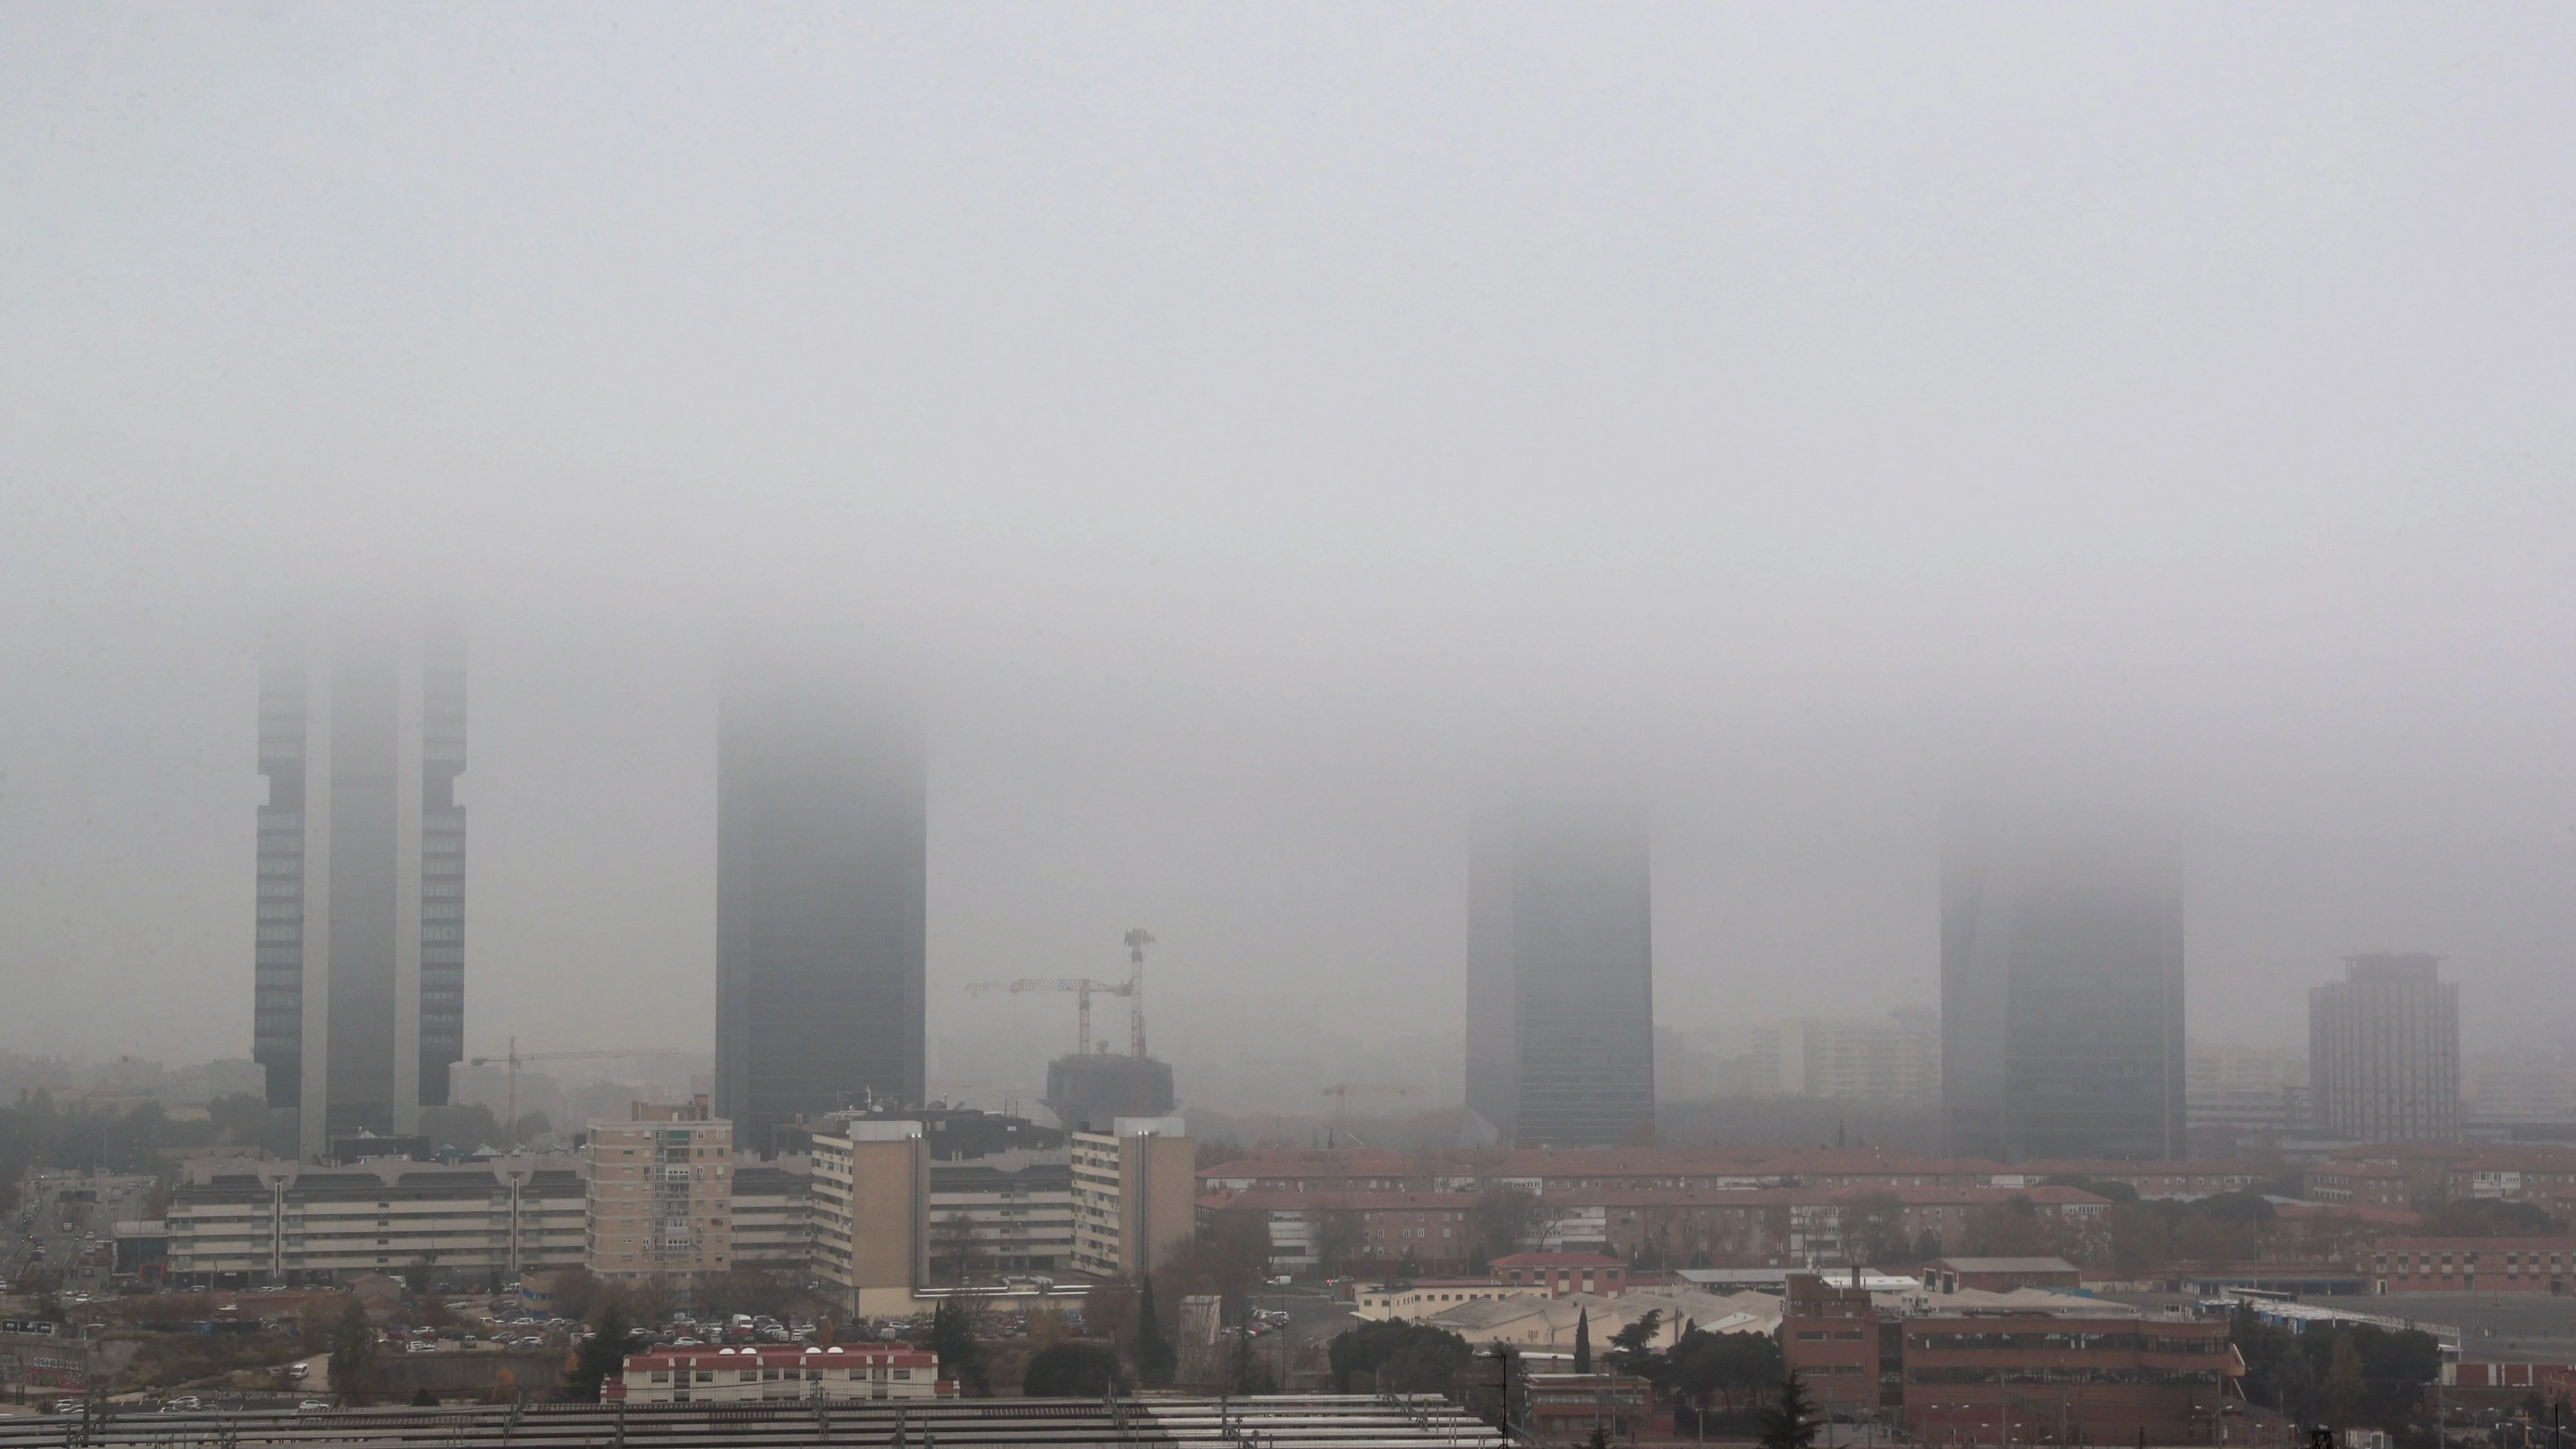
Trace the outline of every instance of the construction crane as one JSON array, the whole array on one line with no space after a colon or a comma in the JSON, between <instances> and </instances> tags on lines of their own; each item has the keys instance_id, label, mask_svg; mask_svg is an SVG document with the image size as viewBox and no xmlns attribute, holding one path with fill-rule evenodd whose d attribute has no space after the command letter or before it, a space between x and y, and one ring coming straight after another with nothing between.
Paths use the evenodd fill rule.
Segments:
<instances>
[{"instance_id":1,"label":"construction crane","mask_svg":"<svg viewBox=\"0 0 2576 1449\"><path fill-rule=\"evenodd\" d=\"M479 1066L498 1061L506 1063L508 1127L511 1152L519 1150L519 1121L516 1090L520 1065L527 1062L591 1059L624 1059L678 1054L675 1049L657 1048L626 1050L587 1050L520 1053L516 1046L516 1037L508 1038L508 1050L500 1056L483 1056L469 1059L471 1065Z\"/></svg>"},{"instance_id":2,"label":"construction crane","mask_svg":"<svg viewBox=\"0 0 2576 1449\"><path fill-rule=\"evenodd\" d=\"M1130 950L1131 974L1126 993L1130 999L1131 1027L1131 1052L1134 1059L1142 1063L1147 1057L1144 980L1145 947L1155 944L1155 938L1144 928L1131 928L1124 934L1124 942Z\"/></svg>"},{"instance_id":3,"label":"construction crane","mask_svg":"<svg viewBox=\"0 0 2576 1449\"><path fill-rule=\"evenodd\" d=\"M1078 1035L1076 1056L1095 1051L1095 1044L1091 1035L1091 994L1096 991L1108 995L1135 998L1136 983L1109 983L1080 978L1029 979L1006 982L982 982L968 984L964 989L970 994L979 995L1000 990L1015 995L1030 991L1073 992L1077 998Z\"/></svg>"}]
</instances>

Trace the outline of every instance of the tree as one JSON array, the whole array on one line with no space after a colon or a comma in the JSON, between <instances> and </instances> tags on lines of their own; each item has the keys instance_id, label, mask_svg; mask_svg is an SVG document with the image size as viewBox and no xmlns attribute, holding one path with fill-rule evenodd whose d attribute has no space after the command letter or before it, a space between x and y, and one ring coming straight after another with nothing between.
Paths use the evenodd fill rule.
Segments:
<instances>
[{"instance_id":1,"label":"tree","mask_svg":"<svg viewBox=\"0 0 2576 1449\"><path fill-rule=\"evenodd\" d=\"M630 1346L628 1327L613 1300L605 1308L592 1337L582 1342L574 1354L572 1366L564 1381L563 1394L566 1399L588 1402L599 1400L605 1379L622 1372L624 1358Z\"/></svg>"},{"instance_id":2,"label":"tree","mask_svg":"<svg viewBox=\"0 0 2576 1449\"><path fill-rule=\"evenodd\" d=\"M1573 1371L1578 1374L1590 1374L1593 1370L1593 1356L1588 1321L1588 1309L1579 1309L1574 1345Z\"/></svg>"},{"instance_id":3,"label":"tree","mask_svg":"<svg viewBox=\"0 0 2576 1449\"><path fill-rule=\"evenodd\" d=\"M329 1372L334 1388L355 1402L355 1396L364 1393L376 1361L377 1335L362 1304L353 1297L348 1302L331 1334L329 1353Z\"/></svg>"},{"instance_id":4,"label":"tree","mask_svg":"<svg viewBox=\"0 0 2576 1449\"><path fill-rule=\"evenodd\" d=\"M1068 1340L1048 1346L1031 1356L1023 1377L1022 1392L1029 1397L1076 1397L1097 1398L1126 1389L1125 1378L1115 1349L1096 1341Z\"/></svg>"},{"instance_id":5,"label":"tree","mask_svg":"<svg viewBox=\"0 0 2576 1449\"><path fill-rule=\"evenodd\" d=\"M1608 1357L1611 1367L1619 1372L1640 1377L1653 1377L1655 1355L1653 1340L1661 1325L1661 1310L1649 1310L1644 1316L1613 1334Z\"/></svg>"},{"instance_id":6,"label":"tree","mask_svg":"<svg viewBox=\"0 0 2576 1449\"><path fill-rule=\"evenodd\" d=\"M1819 1431L1814 1419L1815 1407L1797 1371L1791 1370L1781 1379L1779 1395L1773 1406L1761 1413L1758 1442L1764 1449L1811 1449Z\"/></svg>"},{"instance_id":7,"label":"tree","mask_svg":"<svg viewBox=\"0 0 2576 1449\"><path fill-rule=\"evenodd\" d=\"M942 1300L934 1311L930 1348L937 1357L941 1375L958 1383L961 1394L979 1398L990 1395L989 1371L972 1314L965 1302L953 1296Z\"/></svg>"},{"instance_id":8,"label":"tree","mask_svg":"<svg viewBox=\"0 0 2576 1449\"><path fill-rule=\"evenodd\" d=\"M976 1222L970 1213L962 1210L951 1213L937 1224L930 1247L931 1271L934 1277L951 1278L961 1285L970 1284L985 1272L988 1258Z\"/></svg>"},{"instance_id":9,"label":"tree","mask_svg":"<svg viewBox=\"0 0 2576 1449\"><path fill-rule=\"evenodd\" d=\"M1142 1276L1138 1298L1133 1356L1139 1382L1147 1387L1162 1387L1168 1384L1176 1366L1176 1352L1160 1328L1151 1272Z\"/></svg>"},{"instance_id":10,"label":"tree","mask_svg":"<svg viewBox=\"0 0 2576 1449\"><path fill-rule=\"evenodd\" d=\"M1346 1393L1381 1389L1388 1392L1454 1392L1461 1376L1472 1362L1472 1352L1461 1336L1428 1325L1396 1320L1365 1323L1332 1339L1327 1355L1335 1393Z\"/></svg>"},{"instance_id":11,"label":"tree","mask_svg":"<svg viewBox=\"0 0 2576 1449\"><path fill-rule=\"evenodd\" d=\"M1366 1246L1364 1223L1359 1213L1345 1209L1329 1209L1321 1212L1315 1231L1315 1248L1325 1273L1336 1276L1349 1272L1364 1254Z\"/></svg>"},{"instance_id":12,"label":"tree","mask_svg":"<svg viewBox=\"0 0 2576 1449\"><path fill-rule=\"evenodd\" d=\"M1518 1187L1496 1186L1483 1190L1469 1210L1469 1230L1475 1247L1487 1260L1519 1252L1524 1238L1530 1235L1541 1217L1541 1204L1535 1195Z\"/></svg>"},{"instance_id":13,"label":"tree","mask_svg":"<svg viewBox=\"0 0 2576 1449\"><path fill-rule=\"evenodd\" d=\"M1839 1229L1848 1261L1875 1266L1905 1262L1908 1240L1902 1228L1903 1205L1893 1192L1878 1191L1860 1194L1845 1200L1839 1210Z\"/></svg>"},{"instance_id":14,"label":"tree","mask_svg":"<svg viewBox=\"0 0 2576 1449\"><path fill-rule=\"evenodd\" d=\"M2338 1428L2351 1427L2362 1412L2367 1391L2362 1356L2352 1333L2336 1334L2330 1354L2330 1370L2323 1381L2322 1394L2327 1421Z\"/></svg>"},{"instance_id":15,"label":"tree","mask_svg":"<svg viewBox=\"0 0 2576 1449\"><path fill-rule=\"evenodd\" d=\"M1718 1395L1730 1411L1769 1385L1778 1383L1784 1368L1779 1346L1767 1333L1712 1333L1692 1328L1667 1352L1677 1389L1691 1397L1695 1405L1705 1408L1709 1395Z\"/></svg>"},{"instance_id":16,"label":"tree","mask_svg":"<svg viewBox=\"0 0 2576 1449\"><path fill-rule=\"evenodd\" d=\"M1974 1257L2024 1257L2049 1255L2054 1250L2047 1224L2038 1217L2035 1203L2027 1195L2016 1194L2001 1204L1973 1208L1966 1214L1963 1255Z\"/></svg>"}]
</instances>

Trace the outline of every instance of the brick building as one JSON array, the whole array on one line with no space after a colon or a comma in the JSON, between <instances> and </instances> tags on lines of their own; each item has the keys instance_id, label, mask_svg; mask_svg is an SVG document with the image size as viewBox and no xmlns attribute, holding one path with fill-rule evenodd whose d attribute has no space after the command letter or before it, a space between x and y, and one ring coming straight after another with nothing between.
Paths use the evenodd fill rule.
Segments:
<instances>
[{"instance_id":1,"label":"brick building","mask_svg":"<svg viewBox=\"0 0 2576 1449\"><path fill-rule=\"evenodd\" d=\"M1873 1408L1898 1414L1905 1429L1928 1442L2124 1442L2141 1437L2166 1444L2214 1441L2224 1379L2243 1373L2223 1319L2148 1318L2136 1311L2069 1297L2062 1308L2007 1305L1954 1309L1838 1286L1810 1274L1792 1277L1780 1335L1785 1359L1825 1407Z\"/></svg>"},{"instance_id":2,"label":"brick building","mask_svg":"<svg viewBox=\"0 0 2576 1449\"><path fill-rule=\"evenodd\" d=\"M1559 1298L1576 1292L1615 1298L1628 1290L1627 1267L1617 1258L1596 1254L1571 1252L1513 1254L1493 1260L1492 1276L1507 1286L1525 1286L1529 1290Z\"/></svg>"},{"instance_id":3,"label":"brick building","mask_svg":"<svg viewBox=\"0 0 2576 1449\"><path fill-rule=\"evenodd\" d=\"M1469 1193L1372 1191L1349 1192L1216 1192L1201 1197L1196 1204L1198 1222L1213 1226L1242 1215L1263 1223L1270 1237L1272 1269L1286 1273L1330 1271L1380 1274L1393 1271L1410 1256L1417 1274L1447 1277L1465 1273L1473 1249L1469 1217L1477 1197Z\"/></svg>"},{"instance_id":4,"label":"brick building","mask_svg":"<svg viewBox=\"0 0 2576 1449\"><path fill-rule=\"evenodd\" d=\"M2358 1265L2376 1293L2437 1292L2509 1292L2564 1293L2576 1275L2576 1237L2522 1238L2493 1237L2477 1238L2384 1237L2361 1250Z\"/></svg>"}]
</instances>

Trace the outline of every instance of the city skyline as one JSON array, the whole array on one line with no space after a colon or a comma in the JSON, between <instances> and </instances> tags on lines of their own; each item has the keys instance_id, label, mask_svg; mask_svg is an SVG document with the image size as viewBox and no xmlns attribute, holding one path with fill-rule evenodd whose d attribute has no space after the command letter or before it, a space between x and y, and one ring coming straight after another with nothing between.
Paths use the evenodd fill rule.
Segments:
<instances>
[{"instance_id":1,"label":"city skyline","mask_svg":"<svg viewBox=\"0 0 2576 1449\"><path fill-rule=\"evenodd\" d=\"M36 84L1 97L0 166L33 226L0 281L12 410L0 444L16 525L0 542L0 968L24 984L0 1038L15 1048L206 1059L254 1033L240 958L253 918L255 630L272 601L419 589L460 600L476 644L471 1051L687 1046L715 986L714 664L725 619L918 642L940 745L924 928L933 1032L1008 1019L964 982L1098 968L1105 932L1150 920L1171 966L1156 1023L1242 1053L1322 1000L1368 1002L1330 1029L1390 1041L1446 1021L1464 990L1463 839L1476 783L1569 736L1637 769L1655 806L1657 1013L1677 1025L1928 1003L1937 996L1939 804L1982 765L2135 763L2189 836L2189 1025L2204 1036L2300 1041L2308 987L2342 953L2427 942L2463 984L2466 1041L2533 1048L2576 1029L2576 687L2569 675L2576 424L2558 403L2570 308L2564 17L2401 11L2364 27L2287 14L1926 17L1855 30L1808 14L1375 16L1366 34L1232 13L1187 31L849 13L788 32L677 15L607 27L565 11L494 14L453 50L366 10L265 29L210 12L177 29L37 10L3 23Z\"/></svg>"}]
</instances>

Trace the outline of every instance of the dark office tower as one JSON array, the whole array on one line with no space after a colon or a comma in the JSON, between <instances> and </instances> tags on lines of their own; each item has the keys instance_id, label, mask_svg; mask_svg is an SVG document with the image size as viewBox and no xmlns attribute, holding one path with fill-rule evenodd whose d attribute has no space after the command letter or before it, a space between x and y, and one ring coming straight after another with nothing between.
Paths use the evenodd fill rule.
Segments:
<instances>
[{"instance_id":1,"label":"dark office tower","mask_svg":"<svg viewBox=\"0 0 2576 1449\"><path fill-rule=\"evenodd\" d=\"M299 1154L313 1161L339 1136L413 1134L421 1107L447 1103L450 1065L461 1058L465 811L455 803L454 784L465 767L466 682L463 635L450 625L389 616L316 626L282 622L267 637L261 661L259 755L268 795L259 811L254 1059L266 1068L269 1106L296 1110Z\"/></svg>"},{"instance_id":2,"label":"dark office tower","mask_svg":"<svg viewBox=\"0 0 2576 1449\"><path fill-rule=\"evenodd\" d=\"M1470 849L1466 1105L1505 1139L1524 1145L1616 1145L1652 1123L1654 1106L1649 833L1643 807L1624 799L1522 801L1478 820Z\"/></svg>"},{"instance_id":3,"label":"dark office tower","mask_svg":"<svg viewBox=\"0 0 2576 1449\"><path fill-rule=\"evenodd\" d=\"M920 722L908 703L871 693L846 679L736 661L723 683L719 722L717 1032L714 1110L765 1151L780 1122L863 1102L919 1105L924 1099L926 767Z\"/></svg>"},{"instance_id":4,"label":"dark office tower","mask_svg":"<svg viewBox=\"0 0 2576 1449\"><path fill-rule=\"evenodd\" d=\"M2184 1141L2183 889L2179 848L2163 830L2143 819L2113 814L1958 814L1949 821L1942 862L1943 1086L1951 1152L2012 1162L2036 1158L2161 1158L2181 1155Z\"/></svg>"},{"instance_id":5,"label":"dark office tower","mask_svg":"<svg viewBox=\"0 0 2576 1449\"><path fill-rule=\"evenodd\" d=\"M2312 1101L2315 1127L2330 1135L2374 1141L2445 1141L2457 1138L2460 1125L2460 1066L2457 985L2439 981L2439 956L2422 953L2372 953L2347 957L2347 979L2310 988Z\"/></svg>"}]
</instances>

